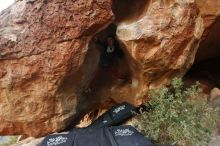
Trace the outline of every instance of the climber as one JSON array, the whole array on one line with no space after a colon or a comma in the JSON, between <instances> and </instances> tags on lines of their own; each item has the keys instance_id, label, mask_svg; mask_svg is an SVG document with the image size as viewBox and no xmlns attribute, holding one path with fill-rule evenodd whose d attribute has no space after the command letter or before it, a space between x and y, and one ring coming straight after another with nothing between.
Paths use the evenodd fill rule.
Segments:
<instances>
[{"instance_id":1,"label":"climber","mask_svg":"<svg viewBox=\"0 0 220 146\"><path fill-rule=\"evenodd\" d=\"M108 40L104 43L102 42L97 38L95 38L95 42L96 42L101 46L102 50L101 49L100 65L103 69L109 72L120 81L123 80L125 80L125 77L119 73L119 71L116 66L117 62L117 60L123 58L123 53L119 46L115 40L114 37L109 36L107 39Z\"/></svg>"},{"instance_id":2,"label":"climber","mask_svg":"<svg viewBox=\"0 0 220 146\"><path fill-rule=\"evenodd\" d=\"M120 61L121 62L124 55L122 51L119 47L119 46L115 40L114 37L109 36L108 38L107 36L106 42L104 42L100 41L97 37L94 38L94 42L96 42L96 44L100 46L100 54L101 52L99 66L100 66L97 71L94 78L93 79L90 83L89 88L88 87L85 91L85 93L90 93L92 90L92 88L99 77L102 73L103 71L109 73L114 77L115 77L120 84L123 83L127 82L131 83L131 80L129 80L129 76L128 73L121 73L125 71L121 70L119 70L120 66L119 68Z\"/></svg>"}]
</instances>

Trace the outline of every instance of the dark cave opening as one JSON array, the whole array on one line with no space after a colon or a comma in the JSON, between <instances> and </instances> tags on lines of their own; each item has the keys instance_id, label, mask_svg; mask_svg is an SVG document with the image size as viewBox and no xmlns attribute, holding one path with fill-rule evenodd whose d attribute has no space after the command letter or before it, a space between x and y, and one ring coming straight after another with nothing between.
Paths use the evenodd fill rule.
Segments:
<instances>
[{"instance_id":1,"label":"dark cave opening","mask_svg":"<svg viewBox=\"0 0 220 146\"><path fill-rule=\"evenodd\" d=\"M95 49L97 50L99 55L98 54L99 59L98 64L96 70L93 75L93 77L88 86L83 93L87 96L92 96L96 98L97 100L101 100L100 98L104 99L109 100L109 99L111 95L107 94L106 95L105 97L100 97L105 95L105 93L104 92L112 90L115 85L118 86L122 86L126 84L130 84L132 76L131 73L128 63L127 58L126 60L125 54L118 41L115 33L116 33L117 26L114 24L110 24L108 27L94 36L89 46L89 49ZM115 51L116 53L112 57L112 61L111 65L107 65L107 66L103 65L103 58L106 59L104 58L106 57L102 57L103 52L105 52L108 45L107 40L109 37L113 38L113 43L115 47ZM104 44L104 46L102 45L100 44Z\"/></svg>"},{"instance_id":2,"label":"dark cave opening","mask_svg":"<svg viewBox=\"0 0 220 146\"><path fill-rule=\"evenodd\" d=\"M83 66L79 74L91 74L86 77L87 84L83 88L83 90L79 101L78 102L79 104L84 106L79 106L78 111L81 111L77 121L79 127L86 125L88 118L90 122L97 118L104 111L114 105L121 102L126 101L126 98L121 97L119 93L120 88L130 88L132 75L130 69L127 58L125 56L124 51L120 46L116 36L116 30L117 26L112 23L106 28L102 31L95 35L90 42L88 47L88 51L84 61ZM100 46L100 42L106 45L107 37L114 37L114 42L119 48L121 52L122 56L117 56L117 55L113 57L113 64L109 67L103 67L102 63L102 53L106 48L101 45ZM80 119L83 121L79 122L79 120ZM77 80L81 80L80 78Z\"/></svg>"},{"instance_id":3,"label":"dark cave opening","mask_svg":"<svg viewBox=\"0 0 220 146\"><path fill-rule=\"evenodd\" d=\"M194 81L199 81L203 90L203 92L209 94L212 89L216 87L220 89L220 41L219 37L220 31L220 19L218 19L210 28L210 29L209 33L204 37L206 37L200 44L200 46L196 55L195 62L191 68L187 73L184 78L185 79L187 83L191 84L193 80Z\"/></svg>"},{"instance_id":4,"label":"dark cave opening","mask_svg":"<svg viewBox=\"0 0 220 146\"><path fill-rule=\"evenodd\" d=\"M130 88L132 81L132 73L129 58L125 48L121 45L116 36L117 26L120 23L127 23L135 21L142 17L145 11L147 11L150 1L146 0L138 0L138 2L133 0L113 0L112 10L114 14L115 18L114 22L111 23L108 27L104 29L93 37L92 41L90 42L89 49L94 49L99 50L99 56L101 56L101 51L103 48L98 45L97 44L94 40L94 38L98 38L102 43L105 43L108 36L114 37L115 42L119 47L124 56L120 57L115 57L112 69L113 71L109 71L109 69L105 70L107 69L100 67L100 64L98 66L92 80L91 80L90 84L87 88L84 93L86 94L90 94L90 96L94 96L98 99L104 97L100 97L98 96L105 94L103 93L105 90L109 90L113 91L117 88L121 88L126 86ZM107 95L110 96L105 98L113 98L114 101L114 97L109 97L112 95ZM123 81L118 81L121 77ZM120 102L121 102L127 98L123 98ZM129 92L134 92L130 90L129 90ZM100 63L102 60L99 60ZM101 95L96 95L99 94Z\"/></svg>"},{"instance_id":5,"label":"dark cave opening","mask_svg":"<svg viewBox=\"0 0 220 146\"><path fill-rule=\"evenodd\" d=\"M100 114L95 111L102 109L107 109L113 105L126 101L132 103L134 102L135 98L136 90L138 89L132 87L132 80L133 76L132 72L129 58L125 48L121 45L119 40L117 38L116 33L117 29L117 25L122 22L124 23L128 23L137 19L141 17L148 7L150 1L142 0L137 1L129 0L113 0L112 8L115 18L115 20L100 32L95 35L91 40L89 44L88 49L87 55L84 64L85 68L92 66L90 70L90 79L87 79L88 83L83 89L81 97L79 103L88 103L88 106L84 106L82 110L85 116L87 114L91 120ZM118 45L120 49L123 53L123 57L118 57L114 58L113 68L113 72L117 72L118 75L122 77L122 81L113 73L107 69L100 67L101 52L103 49L95 40L96 37L103 43L105 43L108 36L114 37L115 41ZM88 111L94 111L94 113L92 112L88 114ZM91 107L91 104L96 106ZM83 121L79 123L84 123ZM82 107L78 107L81 109ZM92 115L92 117L88 115Z\"/></svg>"},{"instance_id":6,"label":"dark cave opening","mask_svg":"<svg viewBox=\"0 0 220 146\"><path fill-rule=\"evenodd\" d=\"M99 115L102 111L107 109L116 104L126 101L132 103L134 102L137 88L133 88L132 82L133 76L130 63L132 62L129 60L128 53L118 39L116 33L117 29L117 25L122 22L124 23L128 23L142 17L143 13L148 9L149 1L143 0L136 1L132 0L113 0L112 10L115 17L114 21L101 31L96 34L91 40L88 47L88 51L84 63L84 72L88 72L88 67L91 66L90 70L90 75L87 79L87 84L84 84L83 90L81 96L79 103L83 103L84 107L79 107L83 114L84 118L82 118L82 114L79 119L83 119L86 118L91 120ZM101 54L103 47L98 44L96 38L102 43L106 43L108 36L114 37L115 42L119 47L123 55L122 57L115 57L111 70L101 67L100 63L101 61ZM81 121L80 124L84 125L84 121ZM118 72L116 76L114 72ZM119 76L123 78L121 80Z\"/></svg>"},{"instance_id":7,"label":"dark cave opening","mask_svg":"<svg viewBox=\"0 0 220 146\"><path fill-rule=\"evenodd\" d=\"M90 50L96 50L99 58L98 60L98 64L92 66L96 66L96 71L92 70L91 77L87 86L83 88L83 96L88 98L89 97L94 98L98 101L112 100L112 101L117 103L125 101L134 102L133 96L135 96L136 89L132 88L132 82L133 76L131 62L127 51L118 39L116 34L117 30L117 25L121 23L127 23L132 22L137 20L144 15L148 8L150 1L146 0L138 0L138 2L133 0L113 0L112 7L113 12L115 17L114 21L101 31L96 34L91 40L88 48L88 52L93 52ZM113 61L113 65L109 69L101 67L100 62L102 62L102 53L103 47L98 44L97 43L95 38L98 38L99 42L106 43L109 36L114 37L115 43L119 48L122 53L122 57L114 57ZM122 88L124 94L119 92ZM112 92L115 91L115 93Z\"/></svg>"},{"instance_id":8,"label":"dark cave opening","mask_svg":"<svg viewBox=\"0 0 220 146\"><path fill-rule=\"evenodd\" d=\"M187 73L184 78L190 85L194 83L196 82L194 81L199 81L203 90L203 92L209 94L212 89L216 87L219 88L220 88L220 66L219 68L220 62L220 58L212 58L214 59L210 59L195 63Z\"/></svg>"}]
</instances>

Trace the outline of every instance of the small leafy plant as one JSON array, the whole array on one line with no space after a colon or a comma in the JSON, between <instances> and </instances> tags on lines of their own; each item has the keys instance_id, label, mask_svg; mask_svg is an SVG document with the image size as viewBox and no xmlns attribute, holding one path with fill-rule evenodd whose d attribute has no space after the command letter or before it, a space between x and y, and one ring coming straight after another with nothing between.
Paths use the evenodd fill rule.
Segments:
<instances>
[{"instance_id":1,"label":"small leafy plant","mask_svg":"<svg viewBox=\"0 0 220 146\"><path fill-rule=\"evenodd\" d=\"M197 146L195 145L203 146L207 145L210 140L211 134L214 127L219 117L219 109L215 109L208 107L207 102L200 97L198 101L198 96L201 95L201 90L198 83L184 90L183 83L181 79L175 78L172 82L170 88L164 87L150 91L150 102L144 105L150 109L149 111L142 111L137 116L135 124L137 128L153 141L157 143L164 144L169 144L181 146Z\"/></svg>"},{"instance_id":2,"label":"small leafy plant","mask_svg":"<svg viewBox=\"0 0 220 146\"><path fill-rule=\"evenodd\" d=\"M11 145L16 143L18 138L17 136L9 136L7 141L2 143L0 141L0 146L11 146Z\"/></svg>"}]
</instances>

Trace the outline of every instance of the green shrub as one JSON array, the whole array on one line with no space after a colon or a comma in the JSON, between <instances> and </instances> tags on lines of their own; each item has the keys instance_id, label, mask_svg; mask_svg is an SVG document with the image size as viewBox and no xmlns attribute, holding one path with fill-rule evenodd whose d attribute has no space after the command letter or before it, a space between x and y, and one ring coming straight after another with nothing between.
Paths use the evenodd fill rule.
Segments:
<instances>
[{"instance_id":1,"label":"green shrub","mask_svg":"<svg viewBox=\"0 0 220 146\"><path fill-rule=\"evenodd\" d=\"M18 138L18 136L9 136L8 139L8 141L4 143L0 143L0 146L11 146L11 145L16 143Z\"/></svg>"},{"instance_id":2,"label":"green shrub","mask_svg":"<svg viewBox=\"0 0 220 146\"><path fill-rule=\"evenodd\" d=\"M137 128L153 141L157 143L163 144L167 144L189 146L194 146L198 145L205 146L210 140L211 134L216 122L219 117L218 112L219 109L213 109L208 107L206 101L201 98L198 100L201 90L199 87L199 82L189 88L183 90L183 83L181 79L174 78L170 88L164 87L154 90L150 92L150 102L144 104L152 110L146 111L142 111L137 116L135 124Z\"/></svg>"}]
</instances>

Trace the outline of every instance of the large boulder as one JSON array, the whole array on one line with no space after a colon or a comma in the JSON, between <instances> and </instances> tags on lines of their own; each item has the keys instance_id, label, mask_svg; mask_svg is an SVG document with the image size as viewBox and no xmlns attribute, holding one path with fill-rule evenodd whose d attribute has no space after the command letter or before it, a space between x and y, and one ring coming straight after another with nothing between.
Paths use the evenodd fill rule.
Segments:
<instances>
[{"instance_id":1,"label":"large boulder","mask_svg":"<svg viewBox=\"0 0 220 146\"><path fill-rule=\"evenodd\" d=\"M199 9L194 0L185 0L181 1L177 0L166 1L162 0L151 0L145 7L137 17L122 19L122 21L118 20L117 36L125 50L127 54L127 57L130 62L130 66L133 76L133 80L135 80L137 90L135 98L143 97L149 88L154 88L163 84L169 83L172 78L176 76L181 77L186 73L193 63L200 39L202 36L204 29L203 19L199 14ZM136 9L140 11L140 8Z\"/></svg>"},{"instance_id":2,"label":"large boulder","mask_svg":"<svg viewBox=\"0 0 220 146\"><path fill-rule=\"evenodd\" d=\"M35 136L35 137L49 133L62 130L80 114L83 110L93 108L88 98L88 104L81 100L81 93L83 89L88 83L91 77L91 73L97 64L97 57L93 57L94 51L87 53L89 42L95 33L99 31L113 20L113 14L111 10L111 0L79 0L75 1L71 0L55 0L51 1L47 0L20 0L8 8L0 13L0 92L0 134L8 135L21 134ZM84 65L85 55L89 64Z\"/></svg>"}]
</instances>

